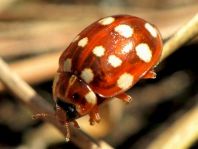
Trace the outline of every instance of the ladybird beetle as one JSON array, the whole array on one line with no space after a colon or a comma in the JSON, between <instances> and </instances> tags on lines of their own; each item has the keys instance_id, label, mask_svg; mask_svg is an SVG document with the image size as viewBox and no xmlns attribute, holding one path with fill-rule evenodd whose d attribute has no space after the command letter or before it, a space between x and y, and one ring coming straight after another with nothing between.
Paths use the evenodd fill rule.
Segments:
<instances>
[{"instance_id":1,"label":"ladybird beetle","mask_svg":"<svg viewBox=\"0 0 198 149\"><path fill-rule=\"evenodd\" d=\"M76 119L87 114L90 116L90 125L100 121L100 116L98 112L98 106L102 103L114 97L118 98L126 102L130 102L131 97L124 92L130 88L141 79L148 78L155 78L156 74L153 70L159 61L162 50L162 40L159 31L155 26L140 18L128 15L117 15L103 18L90 25L79 34L76 37L60 57L59 62L59 67L53 83L53 97L56 107L55 107L57 119L68 128L68 123L73 122L77 127L78 125ZM67 132L67 138L69 138L69 132Z\"/></svg>"}]
</instances>

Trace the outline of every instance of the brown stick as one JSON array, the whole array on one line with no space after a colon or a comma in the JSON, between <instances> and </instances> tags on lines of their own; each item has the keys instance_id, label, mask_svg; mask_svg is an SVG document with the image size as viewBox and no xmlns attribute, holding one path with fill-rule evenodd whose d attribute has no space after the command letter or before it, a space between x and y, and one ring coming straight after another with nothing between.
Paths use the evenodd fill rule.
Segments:
<instances>
[{"instance_id":1,"label":"brown stick","mask_svg":"<svg viewBox=\"0 0 198 149\"><path fill-rule=\"evenodd\" d=\"M195 142L198 137L198 106L195 106L194 108L189 111L184 115L179 118L176 122L161 133L148 147L148 149L184 149L189 148L192 143Z\"/></svg>"},{"instance_id":2,"label":"brown stick","mask_svg":"<svg viewBox=\"0 0 198 149\"><path fill-rule=\"evenodd\" d=\"M0 78L2 81L8 88L11 92L17 96L19 100L25 104L33 113L47 113L53 117L47 117L46 120L52 124L59 129L62 134L65 134L65 130L64 127L59 124L54 116L54 113L51 106L40 96L24 81L14 72L10 70L7 64L0 58ZM81 148L86 149L91 149L95 148L100 149L111 149L113 148L103 141L96 141L92 138L86 134L81 132L81 131L76 129L72 129L71 140L74 143Z\"/></svg>"},{"instance_id":3,"label":"brown stick","mask_svg":"<svg viewBox=\"0 0 198 149\"><path fill-rule=\"evenodd\" d=\"M31 84L34 84L49 80L53 78L58 67L58 59L61 53L62 52L53 52L55 53L46 54L23 60L10 64L10 67L22 78L26 81ZM0 92L4 91L5 88L1 81L0 84Z\"/></svg>"},{"instance_id":4,"label":"brown stick","mask_svg":"<svg viewBox=\"0 0 198 149\"><path fill-rule=\"evenodd\" d=\"M198 12L187 24L182 27L179 31L164 44L163 52L162 54L161 61L165 59L166 58L180 47L198 35Z\"/></svg>"}]
</instances>

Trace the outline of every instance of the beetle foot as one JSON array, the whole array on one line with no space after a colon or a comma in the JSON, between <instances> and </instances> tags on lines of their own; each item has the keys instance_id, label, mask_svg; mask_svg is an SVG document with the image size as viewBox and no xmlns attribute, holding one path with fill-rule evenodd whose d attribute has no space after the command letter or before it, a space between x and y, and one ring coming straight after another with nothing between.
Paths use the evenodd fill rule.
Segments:
<instances>
[{"instance_id":1,"label":"beetle foot","mask_svg":"<svg viewBox=\"0 0 198 149\"><path fill-rule=\"evenodd\" d=\"M77 121L75 120L71 121L73 122L74 127L79 128L81 127L79 126Z\"/></svg>"},{"instance_id":2,"label":"beetle foot","mask_svg":"<svg viewBox=\"0 0 198 149\"><path fill-rule=\"evenodd\" d=\"M147 72L143 77L145 79L155 79L156 77L156 72L155 74L154 70L151 70Z\"/></svg>"},{"instance_id":3,"label":"beetle foot","mask_svg":"<svg viewBox=\"0 0 198 149\"><path fill-rule=\"evenodd\" d=\"M98 109L98 107L96 107L90 112L89 117L90 115L90 118L89 122L90 120L90 125L94 125L95 123L99 123L101 119Z\"/></svg>"},{"instance_id":4,"label":"beetle foot","mask_svg":"<svg viewBox=\"0 0 198 149\"><path fill-rule=\"evenodd\" d=\"M132 97L129 95L125 93L121 93L123 94L120 94L112 98L117 98L127 103L130 103L132 101Z\"/></svg>"}]
</instances>

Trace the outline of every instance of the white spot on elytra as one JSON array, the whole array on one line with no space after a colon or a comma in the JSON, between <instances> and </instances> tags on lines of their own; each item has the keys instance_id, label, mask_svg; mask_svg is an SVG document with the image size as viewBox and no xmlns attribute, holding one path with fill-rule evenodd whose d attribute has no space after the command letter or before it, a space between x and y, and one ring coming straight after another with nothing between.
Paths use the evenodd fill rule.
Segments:
<instances>
[{"instance_id":1,"label":"white spot on elytra","mask_svg":"<svg viewBox=\"0 0 198 149\"><path fill-rule=\"evenodd\" d=\"M99 21L99 24L104 25L108 25L115 21L115 18L111 17L105 17L107 18L103 18L103 19Z\"/></svg>"},{"instance_id":2,"label":"white spot on elytra","mask_svg":"<svg viewBox=\"0 0 198 149\"><path fill-rule=\"evenodd\" d=\"M89 92L85 95L85 97L86 101L91 104L93 104L93 105L97 103L97 99L95 94L93 94L95 93L91 91Z\"/></svg>"},{"instance_id":3,"label":"white spot on elytra","mask_svg":"<svg viewBox=\"0 0 198 149\"><path fill-rule=\"evenodd\" d=\"M131 37L134 31L133 32L133 27L132 29L129 25L123 24L117 26L113 29L122 36L126 38L127 38Z\"/></svg>"},{"instance_id":4,"label":"white spot on elytra","mask_svg":"<svg viewBox=\"0 0 198 149\"><path fill-rule=\"evenodd\" d=\"M127 89L131 86L132 86L134 78L131 74L127 73L123 73L119 78L117 81L117 83L118 87L122 89L122 90L126 90Z\"/></svg>"},{"instance_id":5,"label":"white spot on elytra","mask_svg":"<svg viewBox=\"0 0 198 149\"><path fill-rule=\"evenodd\" d=\"M133 46L132 42L127 43L123 48L122 51L124 53L128 53L132 50Z\"/></svg>"},{"instance_id":6,"label":"white spot on elytra","mask_svg":"<svg viewBox=\"0 0 198 149\"><path fill-rule=\"evenodd\" d=\"M64 72L71 72L72 62L71 58L67 58L64 62Z\"/></svg>"},{"instance_id":7,"label":"white spot on elytra","mask_svg":"<svg viewBox=\"0 0 198 149\"><path fill-rule=\"evenodd\" d=\"M78 46L83 47L85 47L86 46L88 42L88 38L86 37L82 38L80 41L79 39Z\"/></svg>"},{"instance_id":8,"label":"white spot on elytra","mask_svg":"<svg viewBox=\"0 0 198 149\"><path fill-rule=\"evenodd\" d=\"M113 67L117 67L121 65L122 64L122 60L116 56L115 55L111 55L108 57L108 61Z\"/></svg>"},{"instance_id":9,"label":"white spot on elytra","mask_svg":"<svg viewBox=\"0 0 198 149\"><path fill-rule=\"evenodd\" d=\"M80 37L80 35L79 35L75 37L72 42L73 42L77 41Z\"/></svg>"},{"instance_id":10,"label":"white spot on elytra","mask_svg":"<svg viewBox=\"0 0 198 149\"><path fill-rule=\"evenodd\" d=\"M152 57L152 53L149 47L146 43L142 43L138 45L137 45L135 49L136 51L137 56L142 60L145 62L148 62L146 63L150 62L150 61Z\"/></svg>"},{"instance_id":11,"label":"white spot on elytra","mask_svg":"<svg viewBox=\"0 0 198 149\"><path fill-rule=\"evenodd\" d=\"M157 31L156 30L151 24L147 23L146 22L145 27L150 34L154 37L156 38L157 36Z\"/></svg>"},{"instance_id":12,"label":"white spot on elytra","mask_svg":"<svg viewBox=\"0 0 198 149\"><path fill-rule=\"evenodd\" d=\"M93 49L93 53L97 56L100 57L104 55L105 49L103 46L97 46Z\"/></svg>"},{"instance_id":13,"label":"white spot on elytra","mask_svg":"<svg viewBox=\"0 0 198 149\"><path fill-rule=\"evenodd\" d=\"M87 83L89 83L93 80L94 76L93 71L89 68L85 68L81 73L80 77Z\"/></svg>"}]
</instances>

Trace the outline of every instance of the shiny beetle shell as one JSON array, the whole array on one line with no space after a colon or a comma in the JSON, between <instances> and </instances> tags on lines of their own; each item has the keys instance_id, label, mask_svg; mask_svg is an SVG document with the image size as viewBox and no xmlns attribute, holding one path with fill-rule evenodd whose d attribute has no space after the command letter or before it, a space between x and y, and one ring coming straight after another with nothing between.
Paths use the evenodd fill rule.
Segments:
<instances>
[{"instance_id":1,"label":"shiny beetle shell","mask_svg":"<svg viewBox=\"0 0 198 149\"><path fill-rule=\"evenodd\" d=\"M77 76L87 84L93 91L95 93L101 97L105 98L112 97L124 92L130 88L137 82L146 74L155 67L159 60L161 55L162 49L162 40L157 28L153 25L140 18L132 16L126 15L119 15L115 16L112 16L101 19L95 22L86 28L78 35L76 37L69 46L63 53L60 58L59 62L59 66L58 73L64 72L73 74Z\"/></svg>"}]
</instances>

